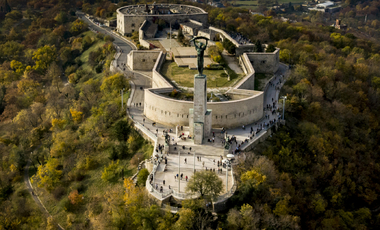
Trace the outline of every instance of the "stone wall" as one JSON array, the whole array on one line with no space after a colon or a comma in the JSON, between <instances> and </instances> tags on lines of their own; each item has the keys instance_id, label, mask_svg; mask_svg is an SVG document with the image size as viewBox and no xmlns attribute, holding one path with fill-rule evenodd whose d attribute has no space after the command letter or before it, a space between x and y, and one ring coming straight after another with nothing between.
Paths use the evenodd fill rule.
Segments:
<instances>
[{"instance_id":1,"label":"stone wall","mask_svg":"<svg viewBox=\"0 0 380 230\"><path fill-rule=\"evenodd\" d=\"M191 19L200 22L204 25L208 25L208 13L204 11L199 8L201 13L187 14L167 14L145 15L137 15L122 13L123 9L127 8L131 8L131 6L128 6L117 9L117 31L123 35L129 35L138 30L145 20L153 21L153 19L162 19L169 23L173 24L187 21ZM186 5L186 7L193 7L195 6L190 6ZM170 4L171 6L176 4ZM132 12L133 14L133 9Z\"/></svg>"},{"instance_id":2,"label":"stone wall","mask_svg":"<svg viewBox=\"0 0 380 230\"><path fill-rule=\"evenodd\" d=\"M127 63L129 67L133 70L137 70L148 71L152 70L155 65L160 53L162 52L158 51L139 51L133 50L128 54Z\"/></svg>"},{"instance_id":3,"label":"stone wall","mask_svg":"<svg viewBox=\"0 0 380 230\"><path fill-rule=\"evenodd\" d=\"M250 90L254 89L255 77L255 70L252 65L247 55L245 53L239 57L239 63L243 70L246 75L246 77L237 84L235 88L238 89L245 89Z\"/></svg>"},{"instance_id":4,"label":"stone wall","mask_svg":"<svg viewBox=\"0 0 380 230\"><path fill-rule=\"evenodd\" d=\"M259 120L263 115L263 99L264 95L263 92L255 91L251 91L251 96L238 100L234 100L222 102L207 102L207 108L212 110L212 127L220 127L231 128L249 124ZM189 109L193 107L193 101L186 101L176 100L161 94L171 92L172 88L163 88L161 89L145 89L144 110L144 115L148 118L164 125L173 126L179 125L188 126L189 124Z\"/></svg>"},{"instance_id":5,"label":"stone wall","mask_svg":"<svg viewBox=\"0 0 380 230\"><path fill-rule=\"evenodd\" d=\"M161 53L158 56L157 61L154 66L153 68L152 77L152 88L170 88L170 92L174 89L170 82L163 77L159 72L163 63L165 62L166 58L166 54L162 53L164 52L159 52Z\"/></svg>"},{"instance_id":6,"label":"stone wall","mask_svg":"<svg viewBox=\"0 0 380 230\"><path fill-rule=\"evenodd\" d=\"M150 43L145 40L144 32L143 28L146 24L147 22L145 19L144 21L139 28L139 41L140 45L148 49L150 48Z\"/></svg>"},{"instance_id":7,"label":"stone wall","mask_svg":"<svg viewBox=\"0 0 380 230\"><path fill-rule=\"evenodd\" d=\"M268 73L272 74L276 72L278 70L279 66L279 50L281 50L277 48L273 53L247 53L247 55L252 65L256 72L257 73Z\"/></svg>"}]
</instances>

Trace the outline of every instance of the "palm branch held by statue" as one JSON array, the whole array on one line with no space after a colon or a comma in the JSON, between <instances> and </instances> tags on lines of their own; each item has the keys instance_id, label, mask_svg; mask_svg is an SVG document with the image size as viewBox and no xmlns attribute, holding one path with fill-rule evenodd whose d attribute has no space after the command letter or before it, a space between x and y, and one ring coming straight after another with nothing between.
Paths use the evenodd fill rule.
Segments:
<instances>
[{"instance_id":1,"label":"palm branch held by statue","mask_svg":"<svg viewBox=\"0 0 380 230\"><path fill-rule=\"evenodd\" d=\"M196 37L190 40L190 42L193 42L198 55L197 58L197 68L200 76L203 72L204 60L204 52L207 47L208 41L209 39L205 37L199 36L200 37ZM204 45L202 42L198 42L201 44L197 44L196 41L201 39L203 39L206 41Z\"/></svg>"}]
</instances>

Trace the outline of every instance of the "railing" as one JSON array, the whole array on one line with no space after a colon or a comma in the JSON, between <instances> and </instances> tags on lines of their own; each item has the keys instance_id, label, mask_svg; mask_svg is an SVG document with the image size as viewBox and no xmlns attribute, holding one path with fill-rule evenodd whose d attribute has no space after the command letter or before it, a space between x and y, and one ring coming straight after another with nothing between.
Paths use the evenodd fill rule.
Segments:
<instances>
[{"instance_id":1,"label":"railing","mask_svg":"<svg viewBox=\"0 0 380 230\"><path fill-rule=\"evenodd\" d=\"M179 193L174 190L173 191L172 193L174 197L182 199L194 199L200 197L200 194L196 193Z\"/></svg>"},{"instance_id":2,"label":"railing","mask_svg":"<svg viewBox=\"0 0 380 230\"><path fill-rule=\"evenodd\" d=\"M164 204L162 205L162 209L165 209L166 211L167 207L170 207L171 212L178 212L182 209L180 208L171 206Z\"/></svg>"},{"instance_id":3,"label":"railing","mask_svg":"<svg viewBox=\"0 0 380 230\"><path fill-rule=\"evenodd\" d=\"M226 191L228 192L224 194L217 197L217 199L213 202L215 203L224 201L231 197L231 196L235 193L236 189L237 186L236 186L233 174L233 167L231 167L232 186L230 190Z\"/></svg>"}]
</instances>

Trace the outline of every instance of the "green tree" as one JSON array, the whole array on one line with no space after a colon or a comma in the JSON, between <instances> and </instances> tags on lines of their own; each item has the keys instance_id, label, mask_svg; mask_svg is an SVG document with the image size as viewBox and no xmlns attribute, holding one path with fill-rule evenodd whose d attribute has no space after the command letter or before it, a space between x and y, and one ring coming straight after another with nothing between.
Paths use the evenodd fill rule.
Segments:
<instances>
[{"instance_id":1,"label":"green tree","mask_svg":"<svg viewBox=\"0 0 380 230\"><path fill-rule=\"evenodd\" d=\"M119 160L115 161L117 162L113 161L109 164L110 165L104 167L104 171L102 173L101 179L104 181L108 182L113 180L115 177L117 171L119 167Z\"/></svg>"},{"instance_id":2,"label":"green tree","mask_svg":"<svg viewBox=\"0 0 380 230\"><path fill-rule=\"evenodd\" d=\"M197 192L203 197L205 196L213 199L217 197L222 191L223 187L223 183L222 181L215 172L209 171L197 171L194 175L194 176L190 178L186 188L186 191Z\"/></svg>"},{"instance_id":3,"label":"green tree","mask_svg":"<svg viewBox=\"0 0 380 230\"><path fill-rule=\"evenodd\" d=\"M264 52L264 50L260 40L258 38L255 43L254 52Z\"/></svg>"},{"instance_id":4,"label":"green tree","mask_svg":"<svg viewBox=\"0 0 380 230\"><path fill-rule=\"evenodd\" d=\"M276 49L276 48L273 44L269 44L265 51L268 53L270 52L274 52Z\"/></svg>"},{"instance_id":5,"label":"green tree","mask_svg":"<svg viewBox=\"0 0 380 230\"><path fill-rule=\"evenodd\" d=\"M137 182L140 187L146 186L145 185L146 181L149 175L149 171L145 168L143 170L142 168L137 176Z\"/></svg>"}]
</instances>

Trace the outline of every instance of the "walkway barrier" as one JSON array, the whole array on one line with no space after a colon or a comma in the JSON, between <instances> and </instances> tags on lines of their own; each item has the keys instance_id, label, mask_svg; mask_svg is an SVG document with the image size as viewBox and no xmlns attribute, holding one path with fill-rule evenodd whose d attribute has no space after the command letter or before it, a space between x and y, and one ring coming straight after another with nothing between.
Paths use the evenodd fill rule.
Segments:
<instances>
[{"instance_id":1,"label":"walkway barrier","mask_svg":"<svg viewBox=\"0 0 380 230\"><path fill-rule=\"evenodd\" d=\"M170 206L170 210L172 213L176 213L180 211L182 209L180 208L171 206L164 204L162 205L162 209L166 210L168 206L169 208Z\"/></svg>"}]
</instances>

